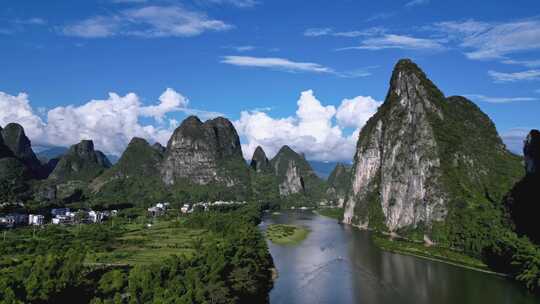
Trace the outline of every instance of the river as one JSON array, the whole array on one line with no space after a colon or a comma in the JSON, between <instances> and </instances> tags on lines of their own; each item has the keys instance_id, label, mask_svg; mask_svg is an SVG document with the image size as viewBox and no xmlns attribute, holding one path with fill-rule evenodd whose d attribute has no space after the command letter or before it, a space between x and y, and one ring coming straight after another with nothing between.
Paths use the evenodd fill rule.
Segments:
<instances>
[{"instance_id":1,"label":"river","mask_svg":"<svg viewBox=\"0 0 540 304\"><path fill-rule=\"evenodd\" d=\"M276 245L268 241L270 251L278 272L278 277L270 294L270 304L357 303L435 303L439 304L452 303L513 303L540 303L540 299L530 296L525 289L509 279L434 261L382 251L372 243L370 233L347 225L341 225L335 220L318 215L310 211L292 211L274 215L266 214L260 226L263 230L271 223L301 225L307 227L312 231L300 245L290 246Z\"/></svg>"}]
</instances>

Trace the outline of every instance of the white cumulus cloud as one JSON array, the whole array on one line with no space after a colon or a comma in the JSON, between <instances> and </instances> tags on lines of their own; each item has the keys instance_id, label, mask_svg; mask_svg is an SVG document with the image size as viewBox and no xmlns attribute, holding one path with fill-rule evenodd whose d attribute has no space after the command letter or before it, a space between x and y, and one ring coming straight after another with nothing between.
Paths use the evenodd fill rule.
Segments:
<instances>
[{"instance_id":1,"label":"white cumulus cloud","mask_svg":"<svg viewBox=\"0 0 540 304\"><path fill-rule=\"evenodd\" d=\"M39 116L35 115L29 102L28 95L24 93L20 93L15 96L0 92L0 126L4 126L9 123L13 122L17 122L24 126L26 135L32 138L37 138L43 135L43 129L45 125Z\"/></svg>"},{"instance_id":2,"label":"white cumulus cloud","mask_svg":"<svg viewBox=\"0 0 540 304\"><path fill-rule=\"evenodd\" d=\"M174 129L178 125L178 121L173 118L168 119L166 115L175 112L196 113L205 119L221 115L220 113L208 112L187 108L188 102L187 98L172 89L168 88L160 96L157 104L151 105L144 105L135 93L129 93L123 96L111 92L106 99L95 99L78 106L72 105L55 107L46 112L46 121L42 120L31 107L27 95L23 93L14 96L0 92L0 124L4 125L11 122L16 122L21 124L34 144L68 146L76 143L83 139L92 139L96 147L104 152L117 155L121 154L131 139L135 136L145 138L151 142L159 142L165 145ZM149 117L154 119L156 123L142 124L141 117Z\"/></svg>"},{"instance_id":3,"label":"white cumulus cloud","mask_svg":"<svg viewBox=\"0 0 540 304\"><path fill-rule=\"evenodd\" d=\"M161 122L166 114L170 112L177 111L187 107L189 102L188 99L183 96L172 89L168 87L161 95L159 98L160 103L158 105L154 105L141 108L141 114L152 117Z\"/></svg>"},{"instance_id":4,"label":"white cumulus cloud","mask_svg":"<svg viewBox=\"0 0 540 304\"><path fill-rule=\"evenodd\" d=\"M319 160L346 161L351 160L355 150L358 132L368 118L375 113L376 108L371 107L372 101L370 97L357 97L344 100L338 109L331 105L325 106L316 98L312 90L302 92L298 101L296 115L282 118L273 118L268 113L259 111L242 111L239 119L233 122L242 138L243 151L246 159L250 159L257 146L262 146L269 157L273 157L283 145L288 145L296 151L305 153L308 159ZM346 135L344 130L348 126L358 128L352 134ZM352 117L355 113L360 117L356 120Z\"/></svg>"},{"instance_id":5,"label":"white cumulus cloud","mask_svg":"<svg viewBox=\"0 0 540 304\"><path fill-rule=\"evenodd\" d=\"M361 128L367 121L377 110L380 105L383 103L378 101L369 96L358 96L351 99L344 99L339 107L337 111L336 117L339 125L346 127L350 127Z\"/></svg>"}]
</instances>

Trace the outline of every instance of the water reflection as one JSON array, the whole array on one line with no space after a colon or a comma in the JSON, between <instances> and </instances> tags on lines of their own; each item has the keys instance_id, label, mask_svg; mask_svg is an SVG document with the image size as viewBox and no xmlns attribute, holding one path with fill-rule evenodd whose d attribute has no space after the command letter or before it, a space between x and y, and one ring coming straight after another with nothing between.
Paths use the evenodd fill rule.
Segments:
<instances>
[{"instance_id":1,"label":"water reflection","mask_svg":"<svg viewBox=\"0 0 540 304\"><path fill-rule=\"evenodd\" d=\"M527 294L525 290L506 279L445 264L381 251L372 243L369 233L352 227L337 224L334 220L319 216L306 210L266 216L261 229L272 223L282 223L308 226L312 230L307 239L297 246L282 246L269 243L271 253L279 273L279 276L270 295L270 303L442 303L539 303L538 299L533 298Z\"/></svg>"}]
</instances>

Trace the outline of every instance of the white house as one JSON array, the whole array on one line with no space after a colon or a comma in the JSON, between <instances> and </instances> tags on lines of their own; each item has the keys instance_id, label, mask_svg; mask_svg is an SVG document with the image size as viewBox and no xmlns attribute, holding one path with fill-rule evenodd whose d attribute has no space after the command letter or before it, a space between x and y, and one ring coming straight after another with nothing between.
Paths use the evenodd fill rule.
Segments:
<instances>
[{"instance_id":1,"label":"white house","mask_svg":"<svg viewBox=\"0 0 540 304\"><path fill-rule=\"evenodd\" d=\"M93 223L100 223L103 219L103 213L98 211L90 210L92 211L88 212L88 219Z\"/></svg>"},{"instance_id":2,"label":"white house","mask_svg":"<svg viewBox=\"0 0 540 304\"><path fill-rule=\"evenodd\" d=\"M29 215L29 219L28 221L29 225L34 225L39 226L43 225L45 221L45 217L42 215L37 215L31 214Z\"/></svg>"},{"instance_id":3,"label":"white house","mask_svg":"<svg viewBox=\"0 0 540 304\"><path fill-rule=\"evenodd\" d=\"M10 228L14 227L15 223L15 217L10 215L6 215L8 216L4 216L0 217L0 226L4 226L5 227Z\"/></svg>"},{"instance_id":4,"label":"white house","mask_svg":"<svg viewBox=\"0 0 540 304\"><path fill-rule=\"evenodd\" d=\"M160 208L156 206L155 207L151 207L147 209L149 213L152 217L155 217L163 215L165 213L164 209Z\"/></svg>"},{"instance_id":5,"label":"white house","mask_svg":"<svg viewBox=\"0 0 540 304\"><path fill-rule=\"evenodd\" d=\"M73 223L75 218L75 214L70 212L69 214L56 216L56 217L52 219L52 223L55 224L71 224Z\"/></svg>"},{"instance_id":6,"label":"white house","mask_svg":"<svg viewBox=\"0 0 540 304\"><path fill-rule=\"evenodd\" d=\"M168 208L170 205L170 203L166 202L162 203L158 203L154 206L156 207L164 210L168 209Z\"/></svg>"},{"instance_id":7,"label":"white house","mask_svg":"<svg viewBox=\"0 0 540 304\"><path fill-rule=\"evenodd\" d=\"M188 204L184 204L182 208L181 206L181 209L180 209L182 213L188 213L190 210L190 205Z\"/></svg>"}]
</instances>

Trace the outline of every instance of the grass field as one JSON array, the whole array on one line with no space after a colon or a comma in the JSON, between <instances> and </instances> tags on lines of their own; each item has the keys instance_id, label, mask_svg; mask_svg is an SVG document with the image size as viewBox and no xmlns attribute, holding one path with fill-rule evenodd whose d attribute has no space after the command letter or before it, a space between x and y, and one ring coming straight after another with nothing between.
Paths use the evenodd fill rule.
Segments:
<instances>
[{"instance_id":1,"label":"grass field","mask_svg":"<svg viewBox=\"0 0 540 304\"><path fill-rule=\"evenodd\" d=\"M182 227L177 220L156 219L150 228L141 224L128 224L124 227L125 231L121 236L114 240L113 251L95 253L87 258L87 263L120 264L148 264L172 255L184 255L189 258L194 253L198 243L202 244L211 237L210 232L198 229L191 229Z\"/></svg>"},{"instance_id":2,"label":"grass field","mask_svg":"<svg viewBox=\"0 0 540 304\"><path fill-rule=\"evenodd\" d=\"M323 216L329 217L337 220L341 220L343 217L343 208L320 208L322 209L317 209L316 212L317 213Z\"/></svg>"},{"instance_id":3,"label":"grass field","mask_svg":"<svg viewBox=\"0 0 540 304\"><path fill-rule=\"evenodd\" d=\"M310 231L305 227L290 225L279 224L269 225L266 231L266 235L268 239L274 243L282 245L294 245L298 244L306 238Z\"/></svg>"},{"instance_id":4,"label":"grass field","mask_svg":"<svg viewBox=\"0 0 540 304\"><path fill-rule=\"evenodd\" d=\"M397 240L391 240L384 236L377 235L379 236L373 236L374 243L383 250L408 255L410 255L422 258L444 262L458 266L460 266L486 272L491 272L487 266L481 261L475 258L445 248L434 246L429 247L419 243Z\"/></svg>"}]
</instances>

